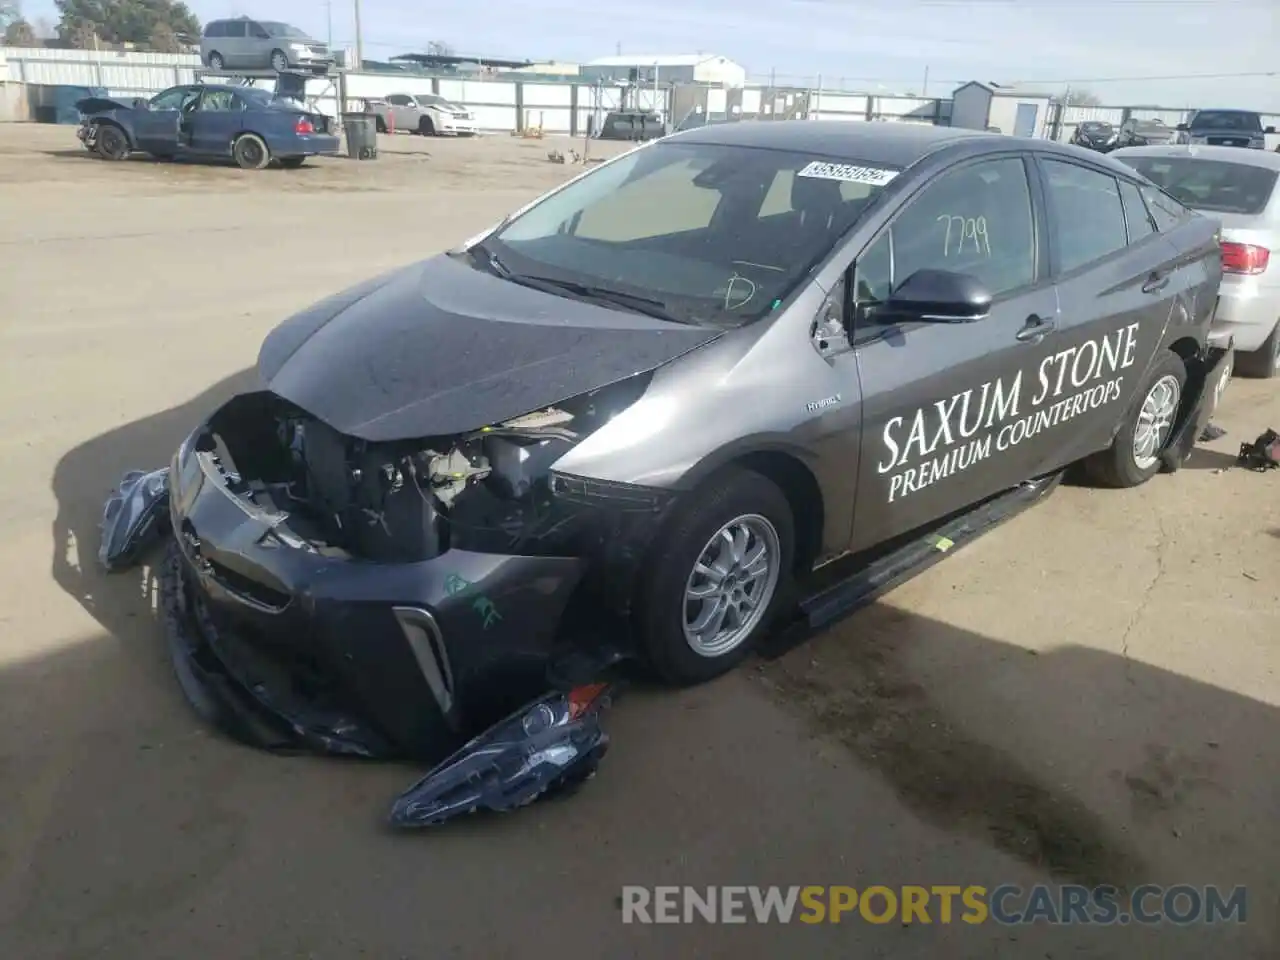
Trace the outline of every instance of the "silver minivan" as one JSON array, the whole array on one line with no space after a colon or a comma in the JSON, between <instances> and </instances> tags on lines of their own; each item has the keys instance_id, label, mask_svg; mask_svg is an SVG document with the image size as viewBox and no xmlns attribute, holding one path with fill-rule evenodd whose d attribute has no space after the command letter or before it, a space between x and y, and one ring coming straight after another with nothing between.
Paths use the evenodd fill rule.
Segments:
<instances>
[{"instance_id":1,"label":"silver minivan","mask_svg":"<svg viewBox=\"0 0 1280 960\"><path fill-rule=\"evenodd\" d=\"M273 69L279 72L297 68L313 70L326 69L333 61L333 56L326 45L315 40L299 28L282 22L253 20L245 16L233 19L212 20L205 25L201 41L201 59L212 70L227 68L254 69Z\"/></svg>"}]
</instances>

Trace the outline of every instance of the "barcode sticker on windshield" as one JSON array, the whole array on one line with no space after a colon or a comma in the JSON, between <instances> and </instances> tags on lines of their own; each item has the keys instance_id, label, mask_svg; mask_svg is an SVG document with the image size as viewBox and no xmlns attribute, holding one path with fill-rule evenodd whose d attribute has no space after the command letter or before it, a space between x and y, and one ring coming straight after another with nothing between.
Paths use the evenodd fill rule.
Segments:
<instances>
[{"instance_id":1,"label":"barcode sticker on windshield","mask_svg":"<svg viewBox=\"0 0 1280 960\"><path fill-rule=\"evenodd\" d=\"M883 186L897 176L897 172L892 170L856 165L813 161L796 174L801 177L831 180L877 186Z\"/></svg>"}]
</instances>

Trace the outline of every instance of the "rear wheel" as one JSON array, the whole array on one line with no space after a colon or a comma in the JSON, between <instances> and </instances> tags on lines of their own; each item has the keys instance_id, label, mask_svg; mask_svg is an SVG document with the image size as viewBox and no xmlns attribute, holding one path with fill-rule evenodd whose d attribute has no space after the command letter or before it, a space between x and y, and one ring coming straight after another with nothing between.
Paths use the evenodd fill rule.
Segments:
<instances>
[{"instance_id":1,"label":"rear wheel","mask_svg":"<svg viewBox=\"0 0 1280 960\"><path fill-rule=\"evenodd\" d=\"M262 169L270 163L271 157L269 149L263 140L255 134L242 134L235 142L233 146L233 157L239 166L244 169Z\"/></svg>"},{"instance_id":2,"label":"rear wheel","mask_svg":"<svg viewBox=\"0 0 1280 960\"><path fill-rule=\"evenodd\" d=\"M1171 351L1165 351L1155 362L1142 389L1111 446L1087 459L1084 465L1089 477L1101 485L1118 488L1135 487L1145 482L1161 470L1160 455L1169 443L1180 407L1187 376L1184 361Z\"/></svg>"},{"instance_id":3,"label":"rear wheel","mask_svg":"<svg viewBox=\"0 0 1280 960\"><path fill-rule=\"evenodd\" d=\"M271 52L270 62L271 68L278 72L286 72L289 68L290 64L286 54L282 50L276 49Z\"/></svg>"},{"instance_id":4,"label":"rear wheel","mask_svg":"<svg viewBox=\"0 0 1280 960\"><path fill-rule=\"evenodd\" d=\"M123 130L113 124L105 123L99 125L97 133L96 146L97 153L106 160L119 161L126 159L130 152L129 142Z\"/></svg>"},{"instance_id":5,"label":"rear wheel","mask_svg":"<svg viewBox=\"0 0 1280 960\"><path fill-rule=\"evenodd\" d=\"M387 133L387 126L384 119L381 115L375 116L375 129L377 133L383 134Z\"/></svg>"},{"instance_id":6,"label":"rear wheel","mask_svg":"<svg viewBox=\"0 0 1280 960\"><path fill-rule=\"evenodd\" d=\"M435 135L434 123L430 117L424 116L419 119L418 131L420 135L429 137Z\"/></svg>"},{"instance_id":7,"label":"rear wheel","mask_svg":"<svg viewBox=\"0 0 1280 960\"><path fill-rule=\"evenodd\" d=\"M636 613L642 647L649 662L665 680L678 684L702 683L730 670L747 657L768 628L789 590L794 551L794 523L789 503L777 485L760 474L736 468L722 473L702 487L664 530L646 564L646 572L637 598Z\"/></svg>"},{"instance_id":8,"label":"rear wheel","mask_svg":"<svg viewBox=\"0 0 1280 960\"><path fill-rule=\"evenodd\" d=\"M1266 340L1256 351L1237 355L1234 366L1238 373L1251 378L1270 379L1280 374L1280 322L1277 322Z\"/></svg>"}]
</instances>

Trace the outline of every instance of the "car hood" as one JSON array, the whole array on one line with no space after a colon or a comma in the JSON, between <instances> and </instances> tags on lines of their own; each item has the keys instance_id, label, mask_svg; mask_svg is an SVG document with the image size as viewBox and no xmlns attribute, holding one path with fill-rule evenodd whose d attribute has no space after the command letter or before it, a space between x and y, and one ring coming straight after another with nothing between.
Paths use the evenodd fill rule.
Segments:
<instances>
[{"instance_id":1,"label":"car hood","mask_svg":"<svg viewBox=\"0 0 1280 960\"><path fill-rule=\"evenodd\" d=\"M285 321L267 336L258 355L258 371L267 389L348 435L372 442L460 434L498 423L654 369L721 336L722 330L673 323L532 290L481 271L453 257L441 255L335 295Z\"/></svg>"}]
</instances>

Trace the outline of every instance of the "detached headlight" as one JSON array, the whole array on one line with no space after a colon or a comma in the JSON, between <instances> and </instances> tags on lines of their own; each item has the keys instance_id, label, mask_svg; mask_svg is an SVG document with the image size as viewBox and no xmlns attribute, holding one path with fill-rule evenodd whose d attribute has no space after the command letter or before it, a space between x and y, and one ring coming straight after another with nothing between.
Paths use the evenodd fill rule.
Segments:
<instances>
[{"instance_id":1,"label":"detached headlight","mask_svg":"<svg viewBox=\"0 0 1280 960\"><path fill-rule=\"evenodd\" d=\"M126 474L115 491L109 496L103 510L102 535L99 551L99 562L109 571L129 566L154 540L162 531L167 520L168 486L168 467L150 472L132 471Z\"/></svg>"},{"instance_id":2,"label":"detached headlight","mask_svg":"<svg viewBox=\"0 0 1280 960\"><path fill-rule=\"evenodd\" d=\"M1265 138L1256 138L1250 140L1249 148L1258 149L1265 149Z\"/></svg>"}]
</instances>

